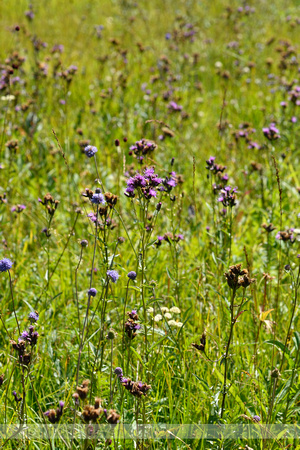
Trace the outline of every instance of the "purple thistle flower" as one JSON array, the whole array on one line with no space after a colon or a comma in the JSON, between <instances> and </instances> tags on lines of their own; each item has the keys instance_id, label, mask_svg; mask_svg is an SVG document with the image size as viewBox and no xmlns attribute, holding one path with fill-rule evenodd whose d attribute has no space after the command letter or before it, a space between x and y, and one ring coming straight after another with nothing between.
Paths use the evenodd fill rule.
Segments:
<instances>
[{"instance_id":1,"label":"purple thistle flower","mask_svg":"<svg viewBox=\"0 0 300 450\"><path fill-rule=\"evenodd\" d=\"M0 272L4 272L9 271L12 267L13 263L10 259L6 258L5 258L1 260L0 261Z\"/></svg>"},{"instance_id":2,"label":"purple thistle flower","mask_svg":"<svg viewBox=\"0 0 300 450\"><path fill-rule=\"evenodd\" d=\"M85 147L84 152L86 155L86 156L90 158L93 157L98 150L95 146L87 145L89 146Z\"/></svg>"},{"instance_id":3,"label":"purple thistle flower","mask_svg":"<svg viewBox=\"0 0 300 450\"><path fill-rule=\"evenodd\" d=\"M127 275L129 279L134 280L135 280L137 276L136 272L132 271L130 271Z\"/></svg>"},{"instance_id":4,"label":"purple thistle flower","mask_svg":"<svg viewBox=\"0 0 300 450\"><path fill-rule=\"evenodd\" d=\"M97 293L97 290L94 288L90 288L88 291L88 295L92 297L95 297Z\"/></svg>"},{"instance_id":5,"label":"purple thistle flower","mask_svg":"<svg viewBox=\"0 0 300 450\"><path fill-rule=\"evenodd\" d=\"M271 123L269 127L266 127L262 129L264 135L267 139L271 141L279 139L281 137L279 133L279 130L276 128L274 123Z\"/></svg>"},{"instance_id":6,"label":"purple thistle flower","mask_svg":"<svg viewBox=\"0 0 300 450\"><path fill-rule=\"evenodd\" d=\"M118 281L119 276L120 276L116 270L108 270L107 272L107 276L110 278L113 283L116 283L117 279Z\"/></svg>"},{"instance_id":7,"label":"purple thistle flower","mask_svg":"<svg viewBox=\"0 0 300 450\"><path fill-rule=\"evenodd\" d=\"M255 422L260 422L261 420L260 416L256 415L255 416L254 414L253 419Z\"/></svg>"}]
</instances>

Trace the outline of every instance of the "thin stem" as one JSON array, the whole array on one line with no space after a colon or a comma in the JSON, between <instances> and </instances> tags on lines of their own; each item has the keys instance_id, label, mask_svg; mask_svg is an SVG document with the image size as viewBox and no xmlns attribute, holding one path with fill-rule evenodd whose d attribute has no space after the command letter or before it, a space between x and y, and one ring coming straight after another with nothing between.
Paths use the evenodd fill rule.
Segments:
<instances>
[{"instance_id":1,"label":"thin stem","mask_svg":"<svg viewBox=\"0 0 300 450\"><path fill-rule=\"evenodd\" d=\"M16 320L19 333L20 336L21 334L21 333L18 319L16 313L14 301L12 285L12 281L11 277L10 270L8 270L9 275L10 287L11 296L12 300L13 308L14 315Z\"/></svg>"},{"instance_id":2,"label":"thin stem","mask_svg":"<svg viewBox=\"0 0 300 450\"><path fill-rule=\"evenodd\" d=\"M234 288L232 294L230 308L230 320L231 320L229 337L227 343L226 349L224 357L225 363L224 361L225 366L224 371L223 395L222 401L221 412L221 418L223 418L224 411L225 405L225 400L227 392L227 381L228 361L227 363L229 353L230 345L233 334L233 328L235 323L234 316L234 311L233 309L234 305L234 301L236 292L236 288Z\"/></svg>"}]
</instances>

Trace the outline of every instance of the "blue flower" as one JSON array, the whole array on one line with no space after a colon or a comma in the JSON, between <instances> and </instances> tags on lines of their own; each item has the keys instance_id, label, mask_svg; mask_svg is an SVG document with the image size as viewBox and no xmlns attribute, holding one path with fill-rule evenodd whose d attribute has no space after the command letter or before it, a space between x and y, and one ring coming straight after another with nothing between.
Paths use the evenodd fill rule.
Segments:
<instances>
[{"instance_id":1,"label":"blue flower","mask_svg":"<svg viewBox=\"0 0 300 450\"><path fill-rule=\"evenodd\" d=\"M97 293L97 290L94 288L90 288L88 291L88 295L92 297L95 297Z\"/></svg>"},{"instance_id":2,"label":"blue flower","mask_svg":"<svg viewBox=\"0 0 300 450\"><path fill-rule=\"evenodd\" d=\"M102 193L94 193L91 199L91 202L94 204L103 204L104 206L105 202L106 204L105 199Z\"/></svg>"},{"instance_id":3,"label":"blue flower","mask_svg":"<svg viewBox=\"0 0 300 450\"><path fill-rule=\"evenodd\" d=\"M6 258L5 258L1 260L0 261L0 272L5 272L11 269L11 268L13 264L13 263L10 259Z\"/></svg>"},{"instance_id":4,"label":"blue flower","mask_svg":"<svg viewBox=\"0 0 300 450\"><path fill-rule=\"evenodd\" d=\"M115 270L108 270L107 272L107 276L110 278L113 283L116 283L117 279L118 281L119 276L118 272Z\"/></svg>"},{"instance_id":5,"label":"blue flower","mask_svg":"<svg viewBox=\"0 0 300 450\"><path fill-rule=\"evenodd\" d=\"M39 314L37 312L33 311L29 313L28 319L29 319L31 323L37 322L39 318Z\"/></svg>"},{"instance_id":6,"label":"blue flower","mask_svg":"<svg viewBox=\"0 0 300 450\"><path fill-rule=\"evenodd\" d=\"M87 145L89 146L85 147L84 151L87 157L91 158L92 157L93 157L98 150L95 146Z\"/></svg>"},{"instance_id":7,"label":"blue flower","mask_svg":"<svg viewBox=\"0 0 300 450\"><path fill-rule=\"evenodd\" d=\"M129 279L134 280L135 280L137 276L136 272L132 271L130 271L127 275Z\"/></svg>"}]
</instances>

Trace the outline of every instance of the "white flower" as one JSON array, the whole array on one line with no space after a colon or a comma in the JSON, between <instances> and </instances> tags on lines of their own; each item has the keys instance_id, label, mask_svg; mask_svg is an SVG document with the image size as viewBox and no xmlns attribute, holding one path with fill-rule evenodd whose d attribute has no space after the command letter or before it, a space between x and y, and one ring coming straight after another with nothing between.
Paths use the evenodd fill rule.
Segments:
<instances>
[{"instance_id":1,"label":"white flower","mask_svg":"<svg viewBox=\"0 0 300 450\"><path fill-rule=\"evenodd\" d=\"M176 314L180 314L181 312L181 311L178 307L174 306L170 309L170 312Z\"/></svg>"},{"instance_id":2,"label":"white flower","mask_svg":"<svg viewBox=\"0 0 300 450\"><path fill-rule=\"evenodd\" d=\"M181 328L183 325L183 323L181 322L176 322L176 326L179 328Z\"/></svg>"},{"instance_id":3,"label":"white flower","mask_svg":"<svg viewBox=\"0 0 300 450\"><path fill-rule=\"evenodd\" d=\"M167 319L171 319L172 317L172 315L168 312L164 314L164 317Z\"/></svg>"},{"instance_id":4,"label":"white flower","mask_svg":"<svg viewBox=\"0 0 300 450\"><path fill-rule=\"evenodd\" d=\"M156 322L160 322L158 321L162 320L162 316L159 314L158 314L154 317L154 321Z\"/></svg>"},{"instance_id":5,"label":"white flower","mask_svg":"<svg viewBox=\"0 0 300 450\"><path fill-rule=\"evenodd\" d=\"M168 312L169 310L170 309L166 307L162 307L160 308L162 313Z\"/></svg>"},{"instance_id":6,"label":"white flower","mask_svg":"<svg viewBox=\"0 0 300 450\"><path fill-rule=\"evenodd\" d=\"M149 314L153 314L154 313L154 309L151 307L150 306L147 310L147 311Z\"/></svg>"},{"instance_id":7,"label":"white flower","mask_svg":"<svg viewBox=\"0 0 300 450\"><path fill-rule=\"evenodd\" d=\"M177 326L177 322L174 320L169 320L168 323L169 326Z\"/></svg>"}]
</instances>

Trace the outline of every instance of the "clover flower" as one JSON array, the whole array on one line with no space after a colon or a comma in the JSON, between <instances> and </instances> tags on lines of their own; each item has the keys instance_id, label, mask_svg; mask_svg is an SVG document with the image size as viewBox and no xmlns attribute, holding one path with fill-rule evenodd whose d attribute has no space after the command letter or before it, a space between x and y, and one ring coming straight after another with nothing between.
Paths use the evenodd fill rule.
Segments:
<instances>
[{"instance_id":1,"label":"clover flower","mask_svg":"<svg viewBox=\"0 0 300 450\"><path fill-rule=\"evenodd\" d=\"M117 283L116 282L119 278L120 276L116 270L108 270L107 273L107 275L113 283Z\"/></svg>"},{"instance_id":2,"label":"clover flower","mask_svg":"<svg viewBox=\"0 0 300 450\"><path fill-rule=\"evenodd\" d=\"M5 258L1 260L0 261L0 272L4 272L9 271L12 267L13 263L9 258Z\"/></svg>"}]
</instances>

